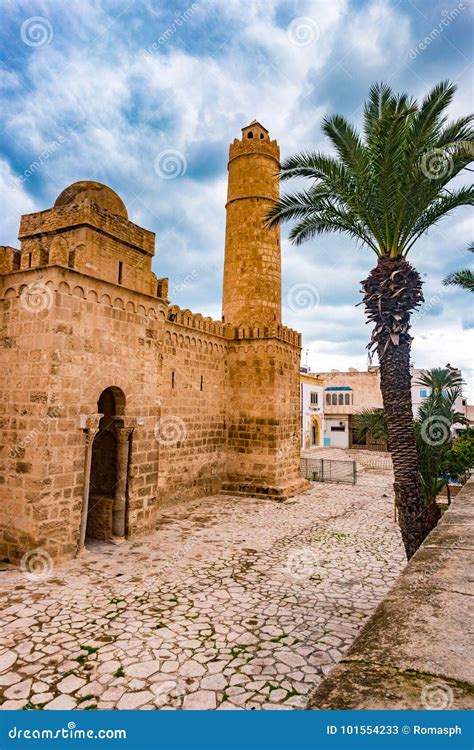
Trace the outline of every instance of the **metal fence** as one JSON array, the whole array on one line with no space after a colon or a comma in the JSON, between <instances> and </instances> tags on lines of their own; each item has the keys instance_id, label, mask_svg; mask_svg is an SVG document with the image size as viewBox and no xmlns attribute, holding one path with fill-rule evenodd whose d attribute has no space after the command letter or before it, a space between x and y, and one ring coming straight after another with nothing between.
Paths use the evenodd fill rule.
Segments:
<instances>
[{"instance_id":1,"label":"metal fence","mask_svg":"<svg viewBox=\"0 0 474 750\"><path fill-rule=\"evenodd\" d=\"M355 484L357 480L357 475L356 462L352 460L334 460L306 457L301 457L301 473L303 477L311 481L329 482Z\"/></svg>"}]
</instances>

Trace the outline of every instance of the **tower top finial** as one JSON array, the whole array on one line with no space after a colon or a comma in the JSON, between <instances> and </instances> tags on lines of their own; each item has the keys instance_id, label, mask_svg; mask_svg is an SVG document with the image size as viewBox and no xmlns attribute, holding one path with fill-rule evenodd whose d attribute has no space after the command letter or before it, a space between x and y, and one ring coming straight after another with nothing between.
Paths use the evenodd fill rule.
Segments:
<instances>
[{"instance_id":1,"label":"tower top finial","mask_svg":"<svg viewBox=\"0 0 474 750\"><path fill-rule=\"evenodd\" d=\"M255 118L250 124L242 128L242 140L252 139L259 140L265 140L269 141L270 139L268 130L259 122Z\"/></svg>"}]
</instances>

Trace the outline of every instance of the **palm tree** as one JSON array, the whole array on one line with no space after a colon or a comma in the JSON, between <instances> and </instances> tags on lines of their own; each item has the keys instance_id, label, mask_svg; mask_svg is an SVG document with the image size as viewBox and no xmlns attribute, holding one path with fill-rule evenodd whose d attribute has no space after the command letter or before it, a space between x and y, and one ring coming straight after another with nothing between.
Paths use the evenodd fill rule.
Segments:
<instances>
[{"instance_id":1,"label":"palm tree","mask_svg":"<svg viewBox=\"0 0 474 750\"><path fill-rule=\"evenodd\" d=\"M417 417L414 424L418 459L424 497L426 502L433 503L443 487L448 484L448 478L440 476L451 449L453 437L452 430L455 424L468 424L464 415L455 411L454 406L456 399L460 392L459 385L454 387L440 390L435 386L431 394L419 407ZM443 368L434 368L439 371Z\"/></svg>"},{"instance_id":2,"label":"palm tree","mask_svg":"<svg viewBox=\"0 0 474 750\"><path fill-rule=\"evenodd\" d=\"M461 393L464 382L460 371L447 365L443 368L439 367L424 371L418 376L417 384L424 386L431 390L431 394L435 399L439 399L444 395L450 394L452 398L452 404Z\"/></svg>"},{"instance_id":3,"label":"palm tree","mask_svg":"<svg viewBox=\"0 0 474 750\"><path fill-rule=\"evenodd\" d=\"M363 441L382 441L386 443L388 438L388 433L386 419L382 408L368 408L355 415L354 422L354 428L357 432L357 436Z\"/></svg>"},{"instance_id":4,"label":"palm tree","mask_svg":"<svg viewBox=\"0 0 474 750\"><path fill-rule=\"evenodd\" d=\"M443 279L443 283L445 286L454 285L472 292L474 292L474 272L470 269L466 268L452 273ZM469 252L474 252L474 245L471 245L468 249Z\"/></svg>"},{"instance_id":5,"label":"palm tree","mask_svg":"<svg viewBox=\"0 0 474 750\"><path fill-rule=\"evenodd\" d=\"M379 358L384 411L387 421L394 472L394 490L402 536L408 558L412 555L440 517L436 503L424 503L418 466L412 415L410 361L410 315L423 300L421 277L408 261L407 255L420 237L444 216L461 206L473 203L474 189L469 187L446 188L447 183L470 162L473 137L472 117L463 117L447 125L445 113L455 93L455 86L443 81L433 88L420 104L405 94L395 95L386 84L376 84L371 89L364 110L363 136L342 116L337 115L324 119L323 130L335 149L334 157L318 152L301 153L286 160L281 167L281 179L303 177L313 182L308 190L282 196L268 214L268 226L289 220L298 220L290 232L290 239L297 244L328 232L344 233L372 250L377 258L377 265L362 283L366 312L369 320L375 324L369 350L375 349Z\"/></svg>"}]
</instances>

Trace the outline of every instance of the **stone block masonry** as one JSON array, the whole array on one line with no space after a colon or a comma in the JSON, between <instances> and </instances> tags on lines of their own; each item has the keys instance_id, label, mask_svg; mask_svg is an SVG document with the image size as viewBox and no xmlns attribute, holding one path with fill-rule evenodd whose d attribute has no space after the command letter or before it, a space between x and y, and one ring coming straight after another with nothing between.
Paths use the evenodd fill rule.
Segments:
<instances>
[{"instance_id":1,"label":"stone block masonry","mask_svg":"<svg viewBox=\"0 0 474 750\"><path fill-rule=\"evenodd\" d=\"M0 377L2 446L1 467L0 556L19 561L26 552L40 548L55 558L72 558L80 549L86 533L97 538L132 537L154 531L164 505L204 494L224 491L283 499L304 486L299 477L299 407L298 382L301 336L281 325L281 282L279 233L266 228L263 220L271 200L278 196L278 147L261 125L253 122L230 148L223 317L219 322L169 304L166 279L158 279L150 268L154 251L154 234L130 222L123 202L113 190L96 182L77 182L62 192L51 209L21 217L20 233L21 249L0 247L0 277L3 365Z\"/></svg>"}]
</instances>

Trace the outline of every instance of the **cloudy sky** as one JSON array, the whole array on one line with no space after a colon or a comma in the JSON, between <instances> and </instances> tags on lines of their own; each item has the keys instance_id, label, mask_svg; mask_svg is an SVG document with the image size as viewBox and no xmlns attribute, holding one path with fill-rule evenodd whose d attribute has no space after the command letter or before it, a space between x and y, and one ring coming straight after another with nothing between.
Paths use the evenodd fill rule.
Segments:
<instances>
[{"instance_id":1,"label":"cloudy sky","mask_svg":"<svg viewBox=\"0 0 474 750\"><path fill-rule=\"evenodd\" d=\"M4 102L0 140L2 215L1 243L15 246L20 214L49 208L64 187L80 179L100 180L115 189L126 203L132 221L156 232L155 273L169 277L173 302L220 319L228 144L253 117L262 122L279 142L283 157L308 148L330 149L319 128L324 115L340 113L360 124L363 101L372 82L383 80L420 98L437 82L448 77L459 89L450 113L453 117L471 112L473 4L467 2L431 0L199 0L194 3L159 0L2 0L2 59L0 81ZM288 242L283 228L283 262L284 322L304 333L304 355L314 370L367 366L366 345L369 335L360 302L359 282L375 263L373 254L338 236L319 239L295 249ZM432 231L415 246L411 259L424 278L427 303L414 322L413 360L419 368L449 363L461 367L472 385L473 312L468 293L440 285L444 274L470 263L466 247L473 240L472 221L467 207ZM300 284L310 287L305 299L294 296ZM40 169L30 169L43 153Z\"/></svg>"}]
</instances>

